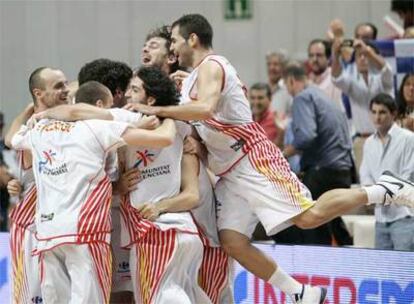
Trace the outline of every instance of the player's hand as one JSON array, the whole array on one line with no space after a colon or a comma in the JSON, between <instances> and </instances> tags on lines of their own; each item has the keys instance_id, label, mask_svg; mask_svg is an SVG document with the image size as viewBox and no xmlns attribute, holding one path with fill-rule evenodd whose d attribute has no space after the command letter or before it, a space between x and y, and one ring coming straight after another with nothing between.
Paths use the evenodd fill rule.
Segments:
<instances>
[{"instance_id":1,"label":"player's hand","mask_svg":"<svg viewBox=\"0 0 414 304\"><path fill-rule=\"evenodd\" d=\"M143 129L152 130L156 129L160 124L160 123L159 119L155 116L153 115L149 115L151 116L143 116L136 125L136 127Z\"/></svg>"},{"instance_id":2,"label":"player's hand","mask_svg":"<svg viewBox=\"0 0 414 304\"><path fill-rule=\"evenodd\" d=\"M115 184L114 190L121 195L125 195L129 192L136 190L138 188L137 185L138 183L141 179L140 171L138 169L134 168L129 170L128 170L122 174L118 181Z\"/></svg>"},{"instance_id":3,"label":"player's hand","mask_svg":"<svg viewBox=\"0 0 414 304\"><path fill-rule=\"evenodd\" d=\"M22 188L20 182L16 179L11 179L7 184L7 188L8 192L11 197L18 197L22 191Z\"/></svg>"},{"instance_id":4,"label":"player's hand","mask_svg":"<svg viewBox=\"0 0 414 304\"><path fill-rule=\"evenodd\" d=\"M157 208L156 204L150 203L145 203L139 207L138 210L138 211L143 218L148 220L150 221L154 221L158 218L160 214L160 210Z\"/></svg>"},{"instance_id":5,"label":"player's hand","mask_svg":"<svg viewBox=\"0 0 414 304\"><path fill-rule=\"evenodd\" d=\"M139 112L143 114L150 115L157 115L156 111L156 107L154 107L142 104L132 103L127 103L123 108L130 111Z\"/></svg>"},{"instance_id":6,"label":"player's hand","mask_svg":"<svg viewBox=\"0 0 414 304\"><path fill-rule=\"evenodd\" d=\"M32 116L34 113L34 103L32 102L30 102L26 107L24 111L27 113L28 117Z\"/></svg>"},{"instance_id":7,"label":"player's hand","mask_svg":"<svg viewBox=\"0 0 414 304\"><path fill-rule=\"evenodd\" d=\"M201 151L201 143L195 139L191 136L187 136L184 141L184 144L183 149L184 153L200 155Z\"/></svg>"},{"instance_id":8,"label":"player's hand","mask_svg":"<svg viewBox=\"0 0 414 304\"><path fill-rule=\"evenodd\" d=\"M37 121L41 120L42 119L49 118L48 115L48 111L46 110L44 111L43 111L33 114L32 119L36 120Z\"/></svg>"},{"instance_id":9,"label":"player's hand","mask_svg":"<svg viewBox=\"0 0 414 304\"><path fill-rule=\"evenodd\" d=\"M180 86L185 78L187 78L190 73L181 70L177 70L177 71L171 74L170 77L176 84L178 86Z\"/></svg>"}]
</instances>

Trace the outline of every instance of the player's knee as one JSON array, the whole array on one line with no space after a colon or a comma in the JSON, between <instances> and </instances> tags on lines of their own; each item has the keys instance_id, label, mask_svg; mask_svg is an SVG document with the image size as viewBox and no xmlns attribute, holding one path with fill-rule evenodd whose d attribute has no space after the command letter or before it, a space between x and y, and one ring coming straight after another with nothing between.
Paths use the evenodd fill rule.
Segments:
<instances>
[{"instance_id":1,"label":"player's knee","mask_svg":"<svg viewBox=\"0 0 414 304\"><path fill-rule=\"evenodd\" d=\"M325 218L323 214L318 210L314 208L311 208L294 218L293 221L295 225L302 229L310 229L315 228L319 226L325 222Z\"/></svg>"},{"instance_id":2,"label":"player's knee","mask_svg":"<svg viewBox=\"0 0 414 304\"><path fill-rule=\"evenodd\" d=\"M230 256L234 258L246 252L246 248L249 244L249 242L245 240L241 240L237 238L233 238L224 236L220 236L220 239L221 245L224 251Z\"/></svg>"}]
</instances>

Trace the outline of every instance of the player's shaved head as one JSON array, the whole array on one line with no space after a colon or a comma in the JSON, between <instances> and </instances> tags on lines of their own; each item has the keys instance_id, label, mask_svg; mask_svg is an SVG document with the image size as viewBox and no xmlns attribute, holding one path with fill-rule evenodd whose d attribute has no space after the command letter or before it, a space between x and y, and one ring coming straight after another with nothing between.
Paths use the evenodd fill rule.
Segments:
<instances>
[{"instance_id":1,"label":"player's shaved head","mask_svg":"<svg viewBox=\"0 0 414 304\"><path fill-rule=\"evenodd\" d=\"M44 90L45 88L45 83L44 79L41 75L42 71L49 68L45 67L40 67L38 68L37 68L30 74L29 79L29 89L32 96L34 102L36 102L36 99L33 90L37 88L37 89L41 89Z\"/></svg>"},{"instance_id":2,"label":"player's shaved head","mask_svg":"<svg viewBox=\"0 0 414 304\"><path fill-rule=\"evenodd\" d=\"M86 103L92 105L96 105L98 100L105 101L109 99L107 98L112 98L112 94L108 88L102 84L96 81L88 81L80 86L76 93L75 98L75 103Z\"/></svg>"}]
</instances>

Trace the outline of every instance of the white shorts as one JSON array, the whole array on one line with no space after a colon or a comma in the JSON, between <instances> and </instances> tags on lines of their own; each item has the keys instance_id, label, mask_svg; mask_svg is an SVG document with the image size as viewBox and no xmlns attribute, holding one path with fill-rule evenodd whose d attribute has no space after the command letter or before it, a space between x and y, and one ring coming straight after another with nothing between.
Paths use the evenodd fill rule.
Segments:
<instances>
[{"instance_id":1,"label":"white shorts","mask_svg":"<svg viewBox=\"0 0 414 304\"><path fill-rule=\"evenodd\" d=\"M126 249L121 248L121 212L119 207L112 207L111 210L111 214L113 230L111 236L111 244L113 255L113 261L112 284L112 292L133 291L132 285L130 268L129 263L130 255L130 251Z\"/></svg>"},{"instance_id":2,"label":"white shorts","mask_svg":"<svg viewBox=\"0 0 414 304\"><path fill-rule=\"evenodd\" d=\"M108 303L111 289L111 268L112 266L111 249L109 245L104 243L91 243L87 244L70 244L60 245L52 249L40 253L41 267L41 287L44 303L62 303L79 304L102 303Z\"/></svg>"},{"instance_id":3,"label":"white shorts","mask_svg":"<svg viewBox=\"0 0 414 304\"><path fill-rule=\"evenodd\" d=\"M201 263L203 252L203 248L202 243L198 235L194 234L182 233L171 230L165 231L154 229L145 236L141 242L133 244L131 251L131 270L134 289L134 295L136 303L145 304L186 304L197 303L197 304L212 303L198 284L198 274Z\"/></svg>"},{"instance_id":4,"label":"white shorts","mask_svg":"<svg viewBox=\"0 0 414 304\"><path fill-rule=\"evenodd\" d=\"M314 205L309 191L297 178L291 171L283 172L279 171L277 161L267 159L257 162L252 154L248 154L229 172L222 176L216 185L215 190L217 201L218 230L228 229L233 230L245 235L250 238L258 222L262 223L268 235L272 235L292 225L290 219L303 212Z\"/></svg>"},{"instance_id":5,"label":"white shorts","mask_svg":"<svg viewBox=\"0 0 414 304\"><path fill-rule=\"evenodd\" d=\"M13 269L12 273L13 277L12 279L13 283L13 303L40 303L42 299L40 284L39 263L39 257L31 254L37 243L34 233L28 229L22 227L15 224L13 224L10 231L11 238L10 239L10 243L12 255L12 263Z\"/></svg>"}]
</instances>

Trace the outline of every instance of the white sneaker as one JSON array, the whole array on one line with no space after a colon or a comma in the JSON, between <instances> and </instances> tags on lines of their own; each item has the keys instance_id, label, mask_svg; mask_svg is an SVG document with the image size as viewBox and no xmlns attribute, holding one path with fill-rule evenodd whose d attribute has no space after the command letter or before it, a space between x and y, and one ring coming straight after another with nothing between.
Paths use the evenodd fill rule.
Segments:
<instances>
[{"instance_id":1,"label":"white sneaker","mask_svg":"<svg viewBox=\"0 0 414 304\"><path fill-rule=\"evenodd\" d=\"M293 295L293 303L298 304L321 304L325 303L326 298L327 294L327 289L323 287L314 287L310 285L302 285L302 293Z\"/></svg>"},{"instance_id":2,"label":"white sneaker","mask_svg":"<svg viewBox=\"0 0 414 304\"><path fill-rule=\"evenodd\" d=\"M397 177L388 171L384 171L377 184L385 188L386 189L386 193L384 197L384 204L387 205L392 203L398 205L406 206L414 208L414 184L411 182Z\"/></svg>"}]
</instances>

